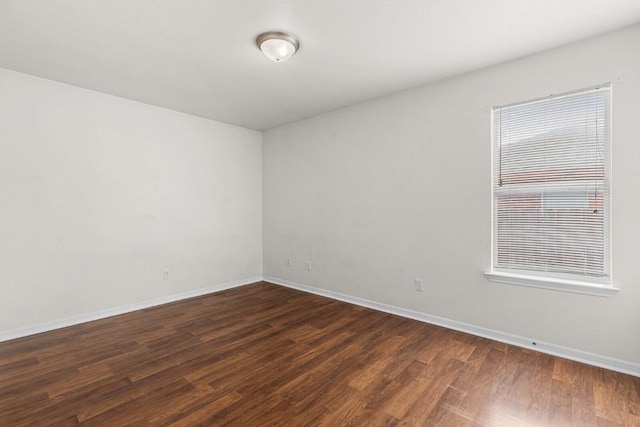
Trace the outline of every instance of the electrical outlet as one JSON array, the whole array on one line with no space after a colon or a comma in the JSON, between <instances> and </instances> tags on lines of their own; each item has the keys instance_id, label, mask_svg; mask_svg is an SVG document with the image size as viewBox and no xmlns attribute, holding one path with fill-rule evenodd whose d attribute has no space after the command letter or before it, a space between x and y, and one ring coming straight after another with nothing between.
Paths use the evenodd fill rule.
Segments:
<instances>
[{"instance_id":1,"label":"electrical outlet","mask_svg":"<svg viewBox=\"0 0 640 427\"><path fill-rule=\"evenodd\" d=\"M311 261L307 261L306 266L307 271L311 271L312 270L312 266Z\"/></svg>"},{"instance_id":2,"label":"electrical outlet","mask_svg":"<svg viewBox=\"0 0 640 427\"><path fill-rule=\"evenodd\" d=\"M169 280L171 276L171 273L169 269L168 268L163 270L163 276L164 280Z\"/></svg>"},{"instance_id":3,"label":"electrical outlet","mask_svg":"<svg viewBox=\"0 0 640 427\"><path fill-rule=\"evenodd\" d=\"M291 258L288 258L287 261L287 266L290 267L291 267L292 263L292 262Z\"/></svg>"},{"instance_id":4,"label":"electrical outlet","mask_svg":"<svg viewBox=\"0 0 640 427\"><path fill-rule=\"evenodd\" d=\"M415 290L418 291L422 292L423 290L423 280L418 278L416 278L415 281Z\"/></svg>"}]
</instances>

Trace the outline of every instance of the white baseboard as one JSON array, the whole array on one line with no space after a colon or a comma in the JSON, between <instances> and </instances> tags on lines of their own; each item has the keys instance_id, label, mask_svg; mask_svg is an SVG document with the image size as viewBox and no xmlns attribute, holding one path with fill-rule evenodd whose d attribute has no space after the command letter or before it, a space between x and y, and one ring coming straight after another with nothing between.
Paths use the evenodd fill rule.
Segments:
<instances>
[{"instance_id":1,"label":"white baseboard","mask_svg":"<svg viewBox=\"0 0 640 427\"><path fill-rule=\"evenodd\" d=\"M384 312L451 329L560 357L599 367L635 376L640 378L640 365L629 362L571 348L530 339L523 337L423 313L365 299L272 277L254 277L246 279L221 284L173 295L97 312L82 315L12 331L0 332L0 342L71 326L168 303L221 291L257 282L264 280L275 284L311 293Z\"/></svg>"},{"instance_id":2,"label":"white baseboard","mask_svg":"<svg viewBox=\"0 0 640 427\"><path fill-rule=\"evenodd\" d=\"M32 335L83 323L106 318L138 310L181 300L204 295L253 283L263 281L263 277L255 277L246 279L234 281L172 295L144 301L137 303L92 313L75 316L65 319L41 324L31 327L5 332L0 332L0 342Z\"/></svg>"},{"instance_id":3,"label":"white baseboard","mask_svg":"<svg viewBox=\"0 0 640 427\"><path fill-rule=\"evenodd\" d=\"M473 325L423 313L339 293L272 277L265 277L264 281L307 292L380 311L455 330L552 355L603 368L635 376L640 378L640 364L633 363L571 348L544 342Z\"/></svg>"}]
</instances>

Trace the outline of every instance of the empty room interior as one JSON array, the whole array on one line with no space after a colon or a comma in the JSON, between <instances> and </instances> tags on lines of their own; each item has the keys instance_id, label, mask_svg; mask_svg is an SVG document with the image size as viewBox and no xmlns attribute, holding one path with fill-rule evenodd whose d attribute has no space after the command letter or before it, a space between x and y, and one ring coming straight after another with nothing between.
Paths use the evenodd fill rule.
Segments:
<instances>
[{"instance_id":1,"label":"empty room interior","mask_svg":"<svg viewBox=\"0 0 640 427\"><path fill-rule=\"evenodd\" d=\"M640 426L640 140L640 3L636 0L407 0L240 0L200 1L0 0L0 248L2 295L0 299L0 426L220 426Z\"/></svg>"}]
</instances>

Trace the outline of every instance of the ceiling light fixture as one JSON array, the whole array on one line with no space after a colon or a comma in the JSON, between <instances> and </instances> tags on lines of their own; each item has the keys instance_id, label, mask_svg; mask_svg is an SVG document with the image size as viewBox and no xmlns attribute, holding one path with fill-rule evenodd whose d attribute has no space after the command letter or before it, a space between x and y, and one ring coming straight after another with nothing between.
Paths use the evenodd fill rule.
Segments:
<instances>
[{"instance_id":1,"label":"ceiling light fixture","mask_svg":"<svg viewBox=\"0 0 640 427\"><path fill-rule=\"evenodd\" d=\"M283 62L287 60L296 53L300 46L300 44L296 37L288 33L276 31L271 31L260 34L256 39L256 42L261 51L271 60L277 62Z\"/></svg>"}]
</instances>

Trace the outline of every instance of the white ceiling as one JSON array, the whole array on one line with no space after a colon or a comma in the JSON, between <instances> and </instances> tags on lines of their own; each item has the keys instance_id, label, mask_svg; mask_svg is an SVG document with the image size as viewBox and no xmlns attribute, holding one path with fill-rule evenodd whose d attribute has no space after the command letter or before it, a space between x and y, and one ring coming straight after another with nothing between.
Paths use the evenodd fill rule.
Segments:
<instances>
[{"instance_id":1,"label":"white ceiling","mask_svg":"<svg viewBox=\"0 0 640 427\"><path fill-rule=\"evenodd\" d=\"M540 51L640 22L640 0L0 0L0 67L249 128L263 130L376 97ZM301 50L287 63L274 63L265 58L255 45L255 37L265 30L286 30L300 37Z\"/></svg>"}]
</instances>

